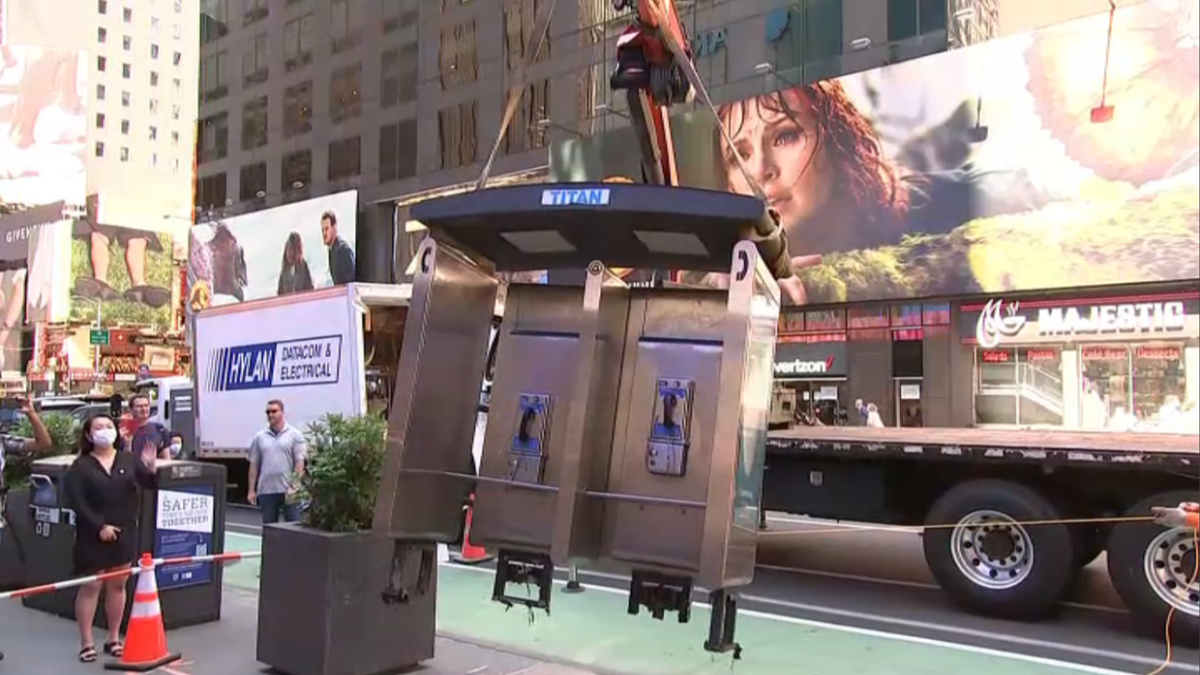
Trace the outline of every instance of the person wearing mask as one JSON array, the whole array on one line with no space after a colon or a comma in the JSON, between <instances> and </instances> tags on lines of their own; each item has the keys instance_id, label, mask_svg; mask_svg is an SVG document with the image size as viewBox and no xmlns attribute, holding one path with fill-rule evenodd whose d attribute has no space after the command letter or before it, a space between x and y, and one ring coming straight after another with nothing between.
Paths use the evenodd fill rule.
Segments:
<instances>
[{"instance_id":1,"label":"person wearing mask","mask_svg":"<svg viewBox=\"0 0 1200 675\"><path fill-rule=\"evenodd\" d=\"M323 241L328 248L330 276L333 286L351 283L355 281L355 254L353 248L343 239L338 235L338 224L336 215L331 211L326 211L321 218L321 225Z\"/></svg>"},{"instance_id":2,"label":"person wearing mask","mask_svg":"<svg viewBox=\"0 0 1200 675\"><path fill-rule=\"evenodd\" d=\"M153 444L156 448L159 458L168 458L166 450L169 443L170 435L166 427L160 423L151 419L151 405L150 398L145 394L139 393L130 398L129 403L132 421L129 426L122 429L132 448L142 448L148 443Z\"/></svg>"},{"instance_id":3,"label":"person wearing mask","mask_svg":"<svg viewBox=\"0 0 1200 675\"><path fill-rule=\"evenodd\" d=\"M63 484L67 503L76 513L76 537L72 555L75 576L90 576L105 572L128 569L137 557L139 488L155 489L158 448L150 439L133 452L119 451L123 443L112 419L106 415L96 415L82 424L77 456L64 477ZM93 624L102 589L105 596L105 614L109 628L108 640L103 645L103 653L116 657L121 655L123 648L120 632L126 601L126 577L89 583L80 587L75 602L75 614L81 641L78 659L88 664L98 659L93 634Z\"/></svg>"},{"instance_id":4,"label":"person wearing mask","mask_svg":"<svg viewBox=\"0 0 1200 675\"><path fill-rule=\"evenodd\" d=\"M294 522L299 520L300 510L294 499L298 486L296 482L303 474L307 451L307 443L302 433L286 423L283 401L276 399L267 402L266 411L268 426L256 434L250 445L250 456L248 501L260 508L263 523Z\"/></svg>"},{"instance_id":5,"label":"person wearing mask","mask_svg":"<svg viewBox=\"0 0 1200 675\"><path fill-rule=\"evenodd\" d=\"M0 434L0 542L2 542L6 524L4 520L7 487L4 480L4 470L8 456L23 456L48 451L52 446L52 441L48 431L40 417L33 407L28 399L21 398L16 401L16 405L30 421L34 437L30 439L8 434ZM0 652L0 661L4 658L3 652Z\"/></svg>"},{"instance_id":6,"label":"person wearing mask","mask_svg":"<svg viewBox=\"0 0 1200 675\"><path fill-rule=\"evenodd\" d=\"M171 459L181 459L183 455L184 443L183 434L176 431L172 431L169 436L169 442L167 456Z\"/></svg>"}]
</instances>

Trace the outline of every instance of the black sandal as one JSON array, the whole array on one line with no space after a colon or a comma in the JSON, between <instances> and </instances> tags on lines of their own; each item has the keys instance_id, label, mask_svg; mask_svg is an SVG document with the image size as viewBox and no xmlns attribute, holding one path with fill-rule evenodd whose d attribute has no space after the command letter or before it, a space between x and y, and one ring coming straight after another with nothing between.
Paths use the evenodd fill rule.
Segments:
<instances>
[{"instance_id":1,"label":"black sandal","mask_svg":"<svg viewBox=\"0 0 1200 675\"><path fill-rule=\"evenodd\" d=\"M103 650L106 655L116 657L120 657L123 652L123 646L122 642L118 640L119 641L112 641L106 642L103 646Z\"/></svg>"},{"instance_id":2,"label":"black sandal","mask_svg":"<svg viewBox=\"0 0 1200 675\"><path fill-rule=\"evenodd\" d=\"M98 658L98 654L94 646L88 646L81 649L79 653L79 661L85 663L90 663L95 662Z\"/></svg>"}]
</instances>

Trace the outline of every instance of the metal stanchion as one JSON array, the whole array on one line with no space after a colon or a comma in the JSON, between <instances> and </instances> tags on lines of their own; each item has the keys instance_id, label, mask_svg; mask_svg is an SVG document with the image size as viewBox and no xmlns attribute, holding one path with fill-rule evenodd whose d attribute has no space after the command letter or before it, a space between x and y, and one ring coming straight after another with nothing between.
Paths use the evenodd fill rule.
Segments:
<instances>
[{"instance_id":1,"label":"metal stanchion","mask_svg":"<svg viewBox=\"0 0 1200 675\"><path fill-rule=\"evenodd\" d=\"M580 593L584 591L584 587L578 582L578 573L576 565L573 564L568 567L568 580L564 590L565 593Z\"/></svg>"}]
</instances>

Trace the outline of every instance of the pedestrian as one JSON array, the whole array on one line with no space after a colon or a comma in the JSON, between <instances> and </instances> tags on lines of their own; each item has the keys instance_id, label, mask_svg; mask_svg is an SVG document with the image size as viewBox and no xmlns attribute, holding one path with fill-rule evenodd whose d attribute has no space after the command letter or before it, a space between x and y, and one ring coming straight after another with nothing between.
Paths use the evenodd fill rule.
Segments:
<instances>
[{"instance_id":1,"label":"pedestrian","mask_svg":"<svg viewBox=\"0 0 1200 675\"><path fill-rule=\"evenodd\" d=\"M885 426L879 413L877 405L874 402L867 405L868 414L866 426L874 428L884 428Z\"/></svg>"},{"instance_id":2,"label":"pedestrian","mask_svg":"<svg viewBox=\"0 0 1200 675\"><path fill-rule=\"evenodd\" d=\"M82 424L77 456L64 477L64 489L68 505L76 514L76 534L73 552L74 575L84 576L129 569L138 555L138 533L139 487L152 490L156 485L157 446L149 439L137 453L120 451L124 444L112 419L106 415L95 415ZM102 581L96 581L80 587L75 602L75 614L82 644L77 658L82 662L95 662L98 657L93 636L93 623L102 589L105 595L105 612L109 635L103 646L104 654L119 657L124 649L120 634L126 600L126 577Z\"/></svg>"},{"instance_id":3,"label":"pedestrian","mask_svg":"<svg viewBox=\"0 0 1200 675\"><path fill-rule=\"evenodd\" d=\"M8 434L0 434L0 543L3 539L6 524L4 518L7 489L4 478L7 456L24 456L49 450L52 446L52 441L46 427L28 399L7 399L4 405L18 408L29 419L34 437L30 439ZM0 661L5 655L0 651Z\"/></svg>"},{"instance_id":4,"label":"pedestrian","mask_svg":"<svg viewBox=\"0 0 1200 675\"><path fill-rule=\"evenodd\" d=\"M859 424L862 426L868 426L869 414L868 406L864 403L863 399L860 398L855 400L855 406L859 416Z\"/></svg>"},{"instance_id":5,"label":"pedestrian","mask_svg":"<svg viewBox=\"0 0 1200 675\"><path fill-rule=\"evenodd\" d=\"M170 437L169 430L162 424L151 419L151 404L149 396L143 393L136 393L129 400L132 422L124 431L130 448L141 449L149 442L155 446L159 458L168 459L166 452Z\"/></svg>"},{"instance_id":6,"label":"pedestrian","mask_svg":"<svg viewBox=\"0 0 1200 675\"><path fill-rule=\"evenodd\" d=\"M281 400L273 399L267 403L266 412L268 426L256 434L250 445L250 456L248 501L260 508L263 524L299 521L300 509L295 499L299 480L303 474L307 452L307 443L302 433L286 423L284 405Z\"/></svg>"},{"instance_id":7,"label":"pedestrian","mask_svg":"<svg viewBox=\"0 0 1200 675\"><path fill-rule=\"evenodd\" d=\"M183 434L177 431L173 431L169 433L168 457L171 459L178 459L182 458L184 449L184 443Z\"/></svg>"}]
</instances>

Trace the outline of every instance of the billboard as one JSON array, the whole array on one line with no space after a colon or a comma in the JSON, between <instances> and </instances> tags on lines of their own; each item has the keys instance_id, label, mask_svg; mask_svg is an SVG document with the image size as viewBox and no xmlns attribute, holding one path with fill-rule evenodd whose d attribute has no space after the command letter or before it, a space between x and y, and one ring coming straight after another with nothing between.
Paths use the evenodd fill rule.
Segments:
<instances>
[{"instance_id":1,"label":"billboard","mask_svg":"<svg viewBox=\"0 0 1200 675\"><path fill-rule=\"evenodd\" d=\"M175 242L170 232L146 230L101 222L90 208L87 216L74 220L70 235L71 261L68 285L70 296L69 320L77 322L95 322L98 311L103 324L143 325L162 331L172 328L178 275L174 272Z\"/></svg>"},{"instance_id":2,"label":"billboard","mask_svg":"<svg viewBox=\"0 0 1200 675\"><path fill-rule=\"evenodd\" d=\"M24 46L3 41L0 57L0 202L27 204L44 204L64 199L79 204L85 194L85 175L87 124L86 112L88 91L86 54L81 51Z\"/></svg>"},{"instance_id":3,"label":"billboard","mask_svg":"<svg viewBox=\"0 0 1200 675\"><path fill-rule=\"evenodd\" d=\"M718 116L734 140L732 149L723 144L711 115L690 112L673 121L683 184L752 194L733 153L738 154L781 216L791 251L805 266L797 281L783 284L788 301L813 303L974 294L1186 279L1200 276L1200 48L1195 36L1199 0L1152 0L1115 11L1110 46L1108 13L879 69L720 105ZM607 138L569 139L552 149L552 174L555 180L596 180L615 175L637 177L637 156L611 134ZM719 276L692 280L719 285Z\"/></svg>"},{"instance_id":4,"label":"billboard","mask_svg":"<svg viewBox=\"0 0 1200 675\"><path fill-rule=\"evenodd\" d=\"M349 283L355 280L356 254L357 191L351 190L227 219L196 225L190 228L188 275L188 311L195 312L206 308Z\"/></svg>"},{"instance_id":5,"label":"billboard","mask_svg":"<svg viewBox=\"0 0 1200 675\"><path fill-rule=\"evenodd\" d=\"M21 344L21 324L25 300L26 269L21 268L0 271L0 372L22 371Z\"/></svg>"}]
</instances>

